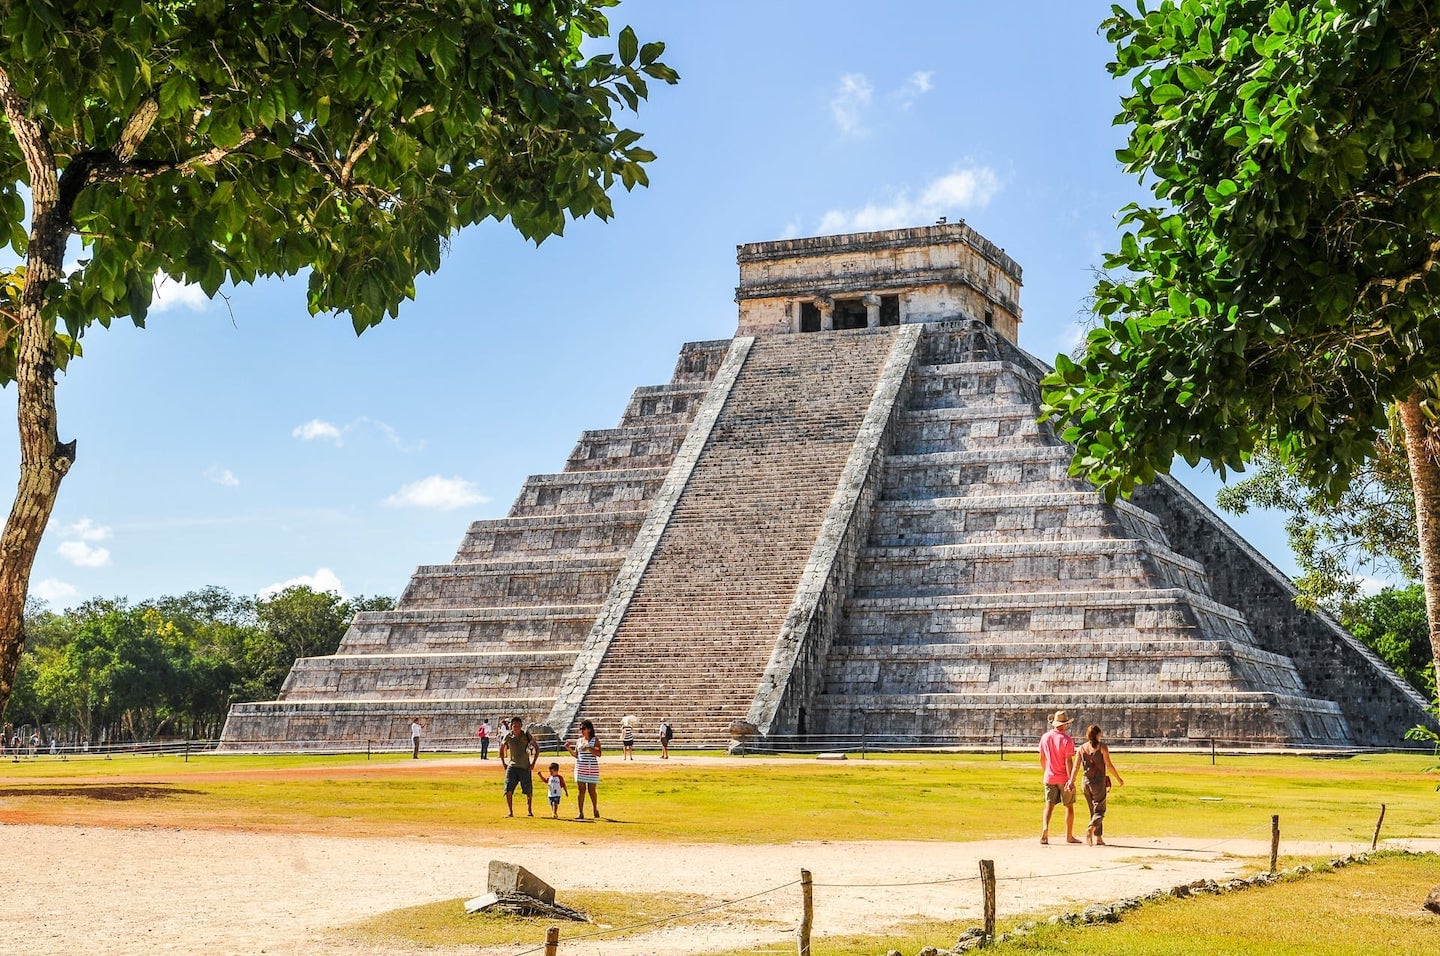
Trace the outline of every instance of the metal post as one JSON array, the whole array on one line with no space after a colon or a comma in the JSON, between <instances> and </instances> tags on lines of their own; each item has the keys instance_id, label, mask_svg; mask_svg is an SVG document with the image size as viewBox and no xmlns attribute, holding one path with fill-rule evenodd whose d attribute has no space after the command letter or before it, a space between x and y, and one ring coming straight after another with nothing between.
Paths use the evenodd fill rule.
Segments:
<instances>
[{"instance_id":1,"label":"metal post","mask_svg":"<svg viewBox=\"0 0 1440 956\"><path fill-rule=\"evenodd\" d=\"M560 931L558 926L552 926L547 929L545 945L544 956L556 956L558 948Z\"/></svg>"},{"instance_id":2,"label":"metal post","mask_svg":"<svg viewBox=\"0 0 1440 956\"><path fill-rule=\"evenodd\" d=\"M1274 875L1277 871L1278 850L1280 837L1279 815L1272 815L1272 826L1270 860L1270 873Z\"/></svg>"},{"instance_id":3,"label":"metal post","mask_svg":"<svg viewBox=\"0 0 1440 956\"><path fill-rule=\"evenodd\" d=\"M983 889L984 930L987 943L995 939L996 927L996 886L994 860L979 860L979 866Z\"/></svg>"},{"instance_id":4,"label":"metal post","mask_svg":"<svg viewBox=\"0 0 1440 956\"><path fill-rule=\"evenodd\" d=\"M372 741L367 739L367 761L371 759L371 749Z\"/></svg>"},{"instance_id":5,"label":"metal post","mask_svg":"<svg viewBox=\"0 0 1440 956\"><path fill-rule=\"evenodd\" d=\"M188 764L188 760L190 753L190 743L188 738L185 743L185 749L184 762Z\"/></svg>"},{"instance_id":6,"label":"metal post","mask_svg":"<svg viewBox=\"0 0 1440 956\"><path fill-rule=\"evenodd\" d=\"M1210 738L1210 745L1212 762L1212 766L1215 766L1216 762L1216 755L1215 738Z\"/></svg>"},{"instance_id":7,"label":"metal post","mask_svg":"<svg viewBox=\"0 0 1440 956\"><path fill-rule=\"evenodd\" d=\"M1372 841L1372 852L1376 849L1386 811L1386 804L1382 803L1379 816L1375 829Z\"/></svg>"},{"instance_id":8,"label":"metal post","mask_svg":"<svg viewBox=\"0 0 1440 956\"><path fill-rule=\"evenodd\" d=\"M801 869L802 902L803 902L802 918L797 931L797 948L798 956L811 956L811 932L813 920L813 896L812 875L809 870Z\"/></svg>"},{"instance_id":9,"label":"metal post","mask_svg":"<svg viewBox=\"0 0 1440 956\"><path fill-rule=\"evenodd\" d=\"M1002 763L1005 759L1005 738L1002 731L999 736L999 758Z\"/></svg>"}]
</instances>

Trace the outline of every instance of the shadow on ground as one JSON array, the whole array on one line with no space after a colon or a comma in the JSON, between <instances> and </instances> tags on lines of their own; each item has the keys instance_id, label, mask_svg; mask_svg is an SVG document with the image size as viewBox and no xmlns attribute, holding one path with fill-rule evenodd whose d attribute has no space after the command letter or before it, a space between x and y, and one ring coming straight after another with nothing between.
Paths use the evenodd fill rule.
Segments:
<instances>
[{"instance_id":1,"label":"shadow on ground","mask_svg":"<svg viewBox=\"0 0 1440 956\"><path fill-rule=\"evenodd\" d=\"M195 795L204 793L198 790L143 784L128 785L86 785L39 787L18 787L0 788L0 797L37 797L82 798L100 801L121 802L152 799L161 799L181 795Z\"/></svg>"}]
</instances>

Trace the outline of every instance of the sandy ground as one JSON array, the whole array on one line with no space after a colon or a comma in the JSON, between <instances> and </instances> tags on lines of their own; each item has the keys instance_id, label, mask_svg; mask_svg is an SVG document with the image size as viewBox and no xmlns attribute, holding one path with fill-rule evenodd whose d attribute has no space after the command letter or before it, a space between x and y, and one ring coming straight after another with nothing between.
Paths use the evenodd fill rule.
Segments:
<instances>
[{"instance_id":1,"label":"sandy ground","mask_svg":"<svg viewBox=\"0 0 1440 956\"><path fill-rule=\"evenodd\" d=\"M1122 897L1203 877L1223 879L1244 869L1247 860L1268 855L1268 842L1233 840L1201 847L1174 840L1125 840L1109 847L1041 846L1036 841L809 843L763 846L604 844L603 829L557 842L459 846L418 839L367 839L199 831L0 825L0 851L9 879L0 913L0 953L41 954L366 954L381 951L337 938L335 930L346 923L400 907L481 894L492 857L520 863L563 890L588 888L696 893L718 900L735 900L797 879L802 866L815 874L815 934L880 932L914 914L950 919L979 919L980 885L973 881L905 887L841 887L826 884L908 883L976 875L980 858L996 860L1000 913L1011 914ZM801 910L799 887L793 886L721 910L703 926L670 927L622 940L587 940L583 952L606 954L679 954L787 940ZM1289 853L1345 853L1358 847L1335 844L1287 845Z\"/></svg>"}]
</instances>

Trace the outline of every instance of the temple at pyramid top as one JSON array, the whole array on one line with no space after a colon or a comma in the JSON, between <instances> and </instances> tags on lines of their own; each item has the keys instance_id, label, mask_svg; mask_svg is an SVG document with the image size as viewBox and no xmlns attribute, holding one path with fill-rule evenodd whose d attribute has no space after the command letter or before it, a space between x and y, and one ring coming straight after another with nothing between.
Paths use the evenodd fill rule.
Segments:
<instances>
[{"instance_id":1,"label":"temple at pyramid top","mask_svg":"<svg viewBox=\"0 0 1440 956\"><path fill-rule=\"evenodd\" d=\"M1011 342L1017 342L1021 269L1004 251L962 222L911 228L744 244L737 247L740 281L735 294L739 307L738 335L747 336L857 329L916 323L973 319L991 327Z\"/></svg>"}]
</instances>

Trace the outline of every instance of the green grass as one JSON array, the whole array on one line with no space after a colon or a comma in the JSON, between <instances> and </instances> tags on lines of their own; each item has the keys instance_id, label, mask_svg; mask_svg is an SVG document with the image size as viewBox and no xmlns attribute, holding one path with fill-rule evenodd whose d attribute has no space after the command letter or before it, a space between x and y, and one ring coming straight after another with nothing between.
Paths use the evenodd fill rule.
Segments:
<instances>
[{"instance_id":1,"label":"green grass","mask_svg":"<svg viewBox=\"0 0 1440 956\"><path fill-rule=\"evenodd\" d=\"M184 760L174 756L0 763L0 821L127 826L159 825L369 835L433 836L462 842L540 835L571 824L503 817L502 778L498 765L438 756L416 762L400 756L204 756ZM924 754L829 763L801 757L606 762L599 804L607 820L592 828L611 840L764 844L802 840L970 840L1032 836L1039 826L1039 771L1030 758L1001 761L994 755ZM1264 839L1272 813L1279 813L1285 839L1369 842L1380 803L1388 804L1384 834L1395 838L1440 833L1439 777L1421 772L1432 760L1419 754L1374 754L1341 760L1288 756L1223 756L1212 768L1207 754L1115 754L1128 785L1112 792L1106 833L1122 843L1129 833L1210 841L1247 835ZM536 805L546 814L543 791Z\"/></svg>"},{"instance_id":2,"label":"green grass","mask_svg":"<svg viewBox=\"0 0 1440 956\"><path fill-rule=\"evenodd\" d=\"M1040 925L1026 938L1011 940L977 952L1002 956L1101 953L1113 956L1191 956L1200 952L1212 956L1280 956L1321 953L1331 956L1433 956L1440 948L1440 919L1421 908L1427 893L1440 879L1440 857L1380 854L1370 863L1288 879L1272 886L1223 895L1161 900L1125 914L1120 923L1079 927ZM886 935L819 937L812 941L812 956L880 956L893 948L909 955L928 945L945 950L974 922L928 922L917 919L900 931ZM794 942L788 939L760 949L748 948L742 953L775 956L794 952ZM1003 933L1019 921L1012 920L997 927ZM742 956L739 951L712 956Z\"/></svg>"},{"instance_id":3,"label":"green grass","mask_svg":"<svg viewBox=\"0 0 1440 956\"><path fill-rule=\"evenodd\" d=\"M653 894L591 891L567 891L560 902L587 913L591 923L568 922L549 917L522 917L486 912L466 914L462 898L394 910L369 919L358 921L336 932L337 937L363 942L383 949L402 944L421 946L508 946L523 948L544 943L547 927L559 925L563 941L594 932L647 923L700 908L707 902L701 897L683 894ZM606 939L621 939L648 930L608 933ZM664 925L684 925L696 922L696 917L668 922Z\"/></svg>"}]
</instances>

